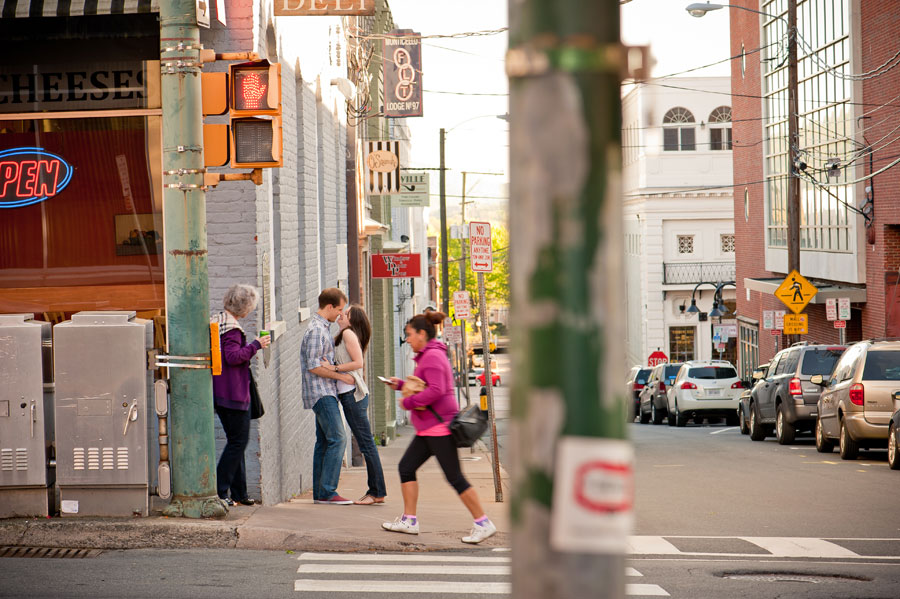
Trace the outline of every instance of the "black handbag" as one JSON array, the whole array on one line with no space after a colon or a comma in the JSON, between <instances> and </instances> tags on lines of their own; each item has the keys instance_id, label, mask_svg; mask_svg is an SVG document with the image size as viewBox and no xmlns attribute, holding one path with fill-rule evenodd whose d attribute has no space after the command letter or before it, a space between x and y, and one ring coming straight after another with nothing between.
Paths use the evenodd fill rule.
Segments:
<instances>
[{"instance_id":1,"label":"black handbag","mask_svg":"<svg viewBox=\"0 0 900 599\"><path fill-rule=\"evenodd\" d=\"M449 425L451 436L455 443L456 447L461 448L472 447L475 443L486 431L488 424L488 417L486 412L481 410L479 405L473 404L465 409L458 412ZM445 422L430 404L427 407L441 423Z\"/></svg>"},{"instance_id":2,"label":"black handbag","mask_svg":"<svg viewBox=\"0 0 900 599\"><path fill-rule=\"evenodd\" d=\"M251 419L258 419L265 414L264 408L252 370L250 370L250 380L249 384L250 396L250 411Z\"/></svg>"}]
</instances>

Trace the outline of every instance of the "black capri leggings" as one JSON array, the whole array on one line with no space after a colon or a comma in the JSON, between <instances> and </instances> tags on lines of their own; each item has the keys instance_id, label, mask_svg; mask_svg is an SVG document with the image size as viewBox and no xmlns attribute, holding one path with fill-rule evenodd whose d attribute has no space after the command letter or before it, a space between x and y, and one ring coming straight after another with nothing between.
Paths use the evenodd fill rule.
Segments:
<instances>
[{"instance_id":1,"label":"black capri leggings","mask_svg":"<svg viewBox=\"0 0 900 599\"><path fill-rule=\"evenodd\" d=\"M411 442L399 463L399 471L401 483L416 481L416 470L433 455L436 457L448 482L460 494L469 489L471 485L462 474L456 446L451 436L417 436Z\"/></svg>"}]
</instances>

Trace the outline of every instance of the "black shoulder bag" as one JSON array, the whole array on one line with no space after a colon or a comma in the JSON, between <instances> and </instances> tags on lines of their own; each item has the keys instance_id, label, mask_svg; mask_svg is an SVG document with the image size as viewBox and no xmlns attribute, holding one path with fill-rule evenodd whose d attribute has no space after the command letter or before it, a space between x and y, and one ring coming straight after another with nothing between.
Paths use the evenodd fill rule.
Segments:
<instances>
[{"instance_id":1,"label":"black shoulder bag","mask_svg":"<svg viewBox=\"0 0 900 599\"><path fill-rule=\"evenodd\" d=\"M451 436L458 448L472 447L475 443L486 431L488 424L488 420L487 413L481 410L479 404L473 404L465 409L458 412L449 425ZM427 407L441 423L445 423L443 419L434 409L430 404Z\"/></svg>"}]
</instances>

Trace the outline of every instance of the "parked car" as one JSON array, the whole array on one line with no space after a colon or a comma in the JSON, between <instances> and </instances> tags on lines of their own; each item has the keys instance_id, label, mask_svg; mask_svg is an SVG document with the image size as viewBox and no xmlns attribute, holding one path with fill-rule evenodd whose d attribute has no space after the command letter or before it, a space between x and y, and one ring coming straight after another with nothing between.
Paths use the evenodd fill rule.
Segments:
<instances>
[{"instance_id":1,"label":"parked car","mask_svg":"<svg viewBox=\"0 0 900 599\"><path fill-rule=\"evenodd\" d=\"M682 363L667 363L658 365L651 370L647 383L639 394L638 410L640 422L645 424L651 421L655 424L661 424L667 413L667 386L673 384Z\"/></svg>"},{"instance_id":2,"label":"parked car","mask_svg":"<svg viewBox=\"0 0 900 599\"><path fill-rule=\"evenodd\" d=\"M499 386L501 378L499 374L493 371L491 373L492 386ZM483 371L475 377L480 386L485 386L485 373L483 369L480 369Z\"/></svg>"},{"instance_id":3,"label":"parked car","mask_svg":"<svg viewBox=\"0 0 900 599\"><path fill-rule=\"evenodd\" d=\"M633 421L638 412L640 398L639 396L641 391L645 385L649 376L651 369L639 366L635 366L630 370L626 384L626 396L631 398L632 402L629 407L629 421Z\"/></svg>"},{"instance_id":4,"label":"parked car","mask_svg":"<svg viewBox=\"0 0 900 599\"><path fill-rule=\"evenodd\" d=\"M809 381L811 377L817 375L829 376L847 346L819 345L801 342L779 352L771 362L766 377L753 386L749 402L749 433L752 440L761 441L773 431L779 444L786 445L793 443L798 431L813 432L817 416L817 402L822 389Z\"/></svg>"},{"instance_id":5,"label":"parked car","mask_svg":"<svg viewBox=\"0 0 900 599\"><path fill-rule=\"evenodd\" d=\"M890 468L894 470L900 470L900 409L893 414L889 425L888 448L888 463Z\"/></svg>"},{"instance_id":6,"label":"parked car","mask_svg":"<svg viewBox=\"0 0 900 599\"><path fill-rule=\"evenodd\" d=\"M884 447L888 439L890 423L893 413L900 409L900 341L875 339L859 342L849 347L843 355L828 378L817 374L810 381L823 387L818 402L818 415L816 425L816 447L819 452L829 453L837 441L842 459L855 459L861 447Z\"/></svg>"},{"instance_id":7,"label":"parked car","mask_svg":"<svg viewBox=\"0 0 900 599\"><path fill-rule=\"evenodd\" d=\"M751 380L742 393L739 400L738 410L738 421L741 434L745 435L749 434L749 423L750 415L749 408L751 395L753 390L766 376L768 371L769 363L759 365L753 370Z\"/></svg>"},{"instance_id":8,"label":"parked car","mask_svg":"<svg viewBox=\"0 0 900 599\"><path fill-rule=\"evenodd\" d=\"M726 361L712 360L710 361L687 361L681 367L673 385L668 388L667 399L667 419L670 426L684 427L691 417L700 422L703 418L724 417L730 426L738 424L736 407L745 384L739 378L733 365Z\"/></svg>"}]
</instances>

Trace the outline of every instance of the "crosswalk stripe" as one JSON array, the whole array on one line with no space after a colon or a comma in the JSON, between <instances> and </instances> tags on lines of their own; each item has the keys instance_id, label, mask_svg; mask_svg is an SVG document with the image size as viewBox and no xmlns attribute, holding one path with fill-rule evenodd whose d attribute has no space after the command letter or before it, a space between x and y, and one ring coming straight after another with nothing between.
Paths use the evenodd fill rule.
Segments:
<instances>
[{"instance_id":1,"label":"crosswalk stripe","mask_svg":"<svg viewBox=\"0 0 900 599\"><path fill-rule=\"evenodd\" d=\"M682 553L679 549L662 537L656 536L632 536L628 538L628 546L627 553L632 554L661 554L665 555Z\"/></svg>"},{"instance_id":2,"label":"crosswalk stripe","mask_svg":"<svg viewBox=\"0 0 900 599\"><path fill-rule=\"evenodd\" d=\"M365 593L407 593L478 594L509 595L511 591L511 584L507 582L470 582L448 581L376 581L301 579L295 581L295 592ZM663 588L654 584L626 584L626 595L635 597L652 596L670 596Z\"/></svg>"},{"instance_id":3,"label":"crosswalk stripe","mask_svg":"<svg viewBox=\"0 0 900 599\"><path fill-rule=\"evenodd\" d=\"M410 562L425 562L470 563L510 563L511 557L500 557L471 555L465 556L436 554L432 553L412 554L349 554L327 553L303 553L297 558L301 561L330 561L353 562L373 562L400 561L405 563Z\"/></svg>"},{"instance_id":4,"label":"crosswalk stripe","mask_svg":"<svg viewBox=\"0 0 900 599\"><path fill-rule=\"evenodd\" d=\"M631 596L671 596L663 588L658 585L652 584L626 584L626 595Z\"/></svg>"},{"instance_id":5,"label":"crosswalk stripe","mask_svg":"<svg viewBox=\"0 0 900 599\"><path fill-rule=\"evenodd\" d=\"M509 575L510 571L509 566L445 565L440 564L428 565L417 565L359 564L333 564L318 563L314 564L301 564L297 573L310 574L370 574L393 575L400 573L404 575L422 575L426 574L447 575L469 575L502 576Z\"/></svg>"},{"instance_id":6,"label":"crosswalk stripe","mask_svg":"<svg viewBox=\"0 0 900 599\"><path fill-rule=\"evenodd\" d=\"M816 538L751 537L739 537L744 540L752 543L770 552L773 556L782 557L823 557L835 558L860 557L857 553L825 540Z\"/></svg>"},{"instance_id":7,"label":"crosswalk stripe","mask_svg":"<svg viewBox=\"0 0 900 599\"><path fill-rule=\"evenodd\" d=\"M626 567L626 570L625 575L628 577L643 577L643 574L642 574L635 569L631 567Z\"/></svg>"},{"instance_id":8,"label":"crosswalk stripe","mask_svg":"<svg viewBox=\"0 0 900 599\"><path fill-rule=\"evenodd\" d=\"M332 580L318 579L301 579L295 581L295 591L302 592L363 593L402 593L485 594L508 595L511 591L511 583L505 582L428 581L405 580L395 581Z\"/></svg>"}]
</instances>

